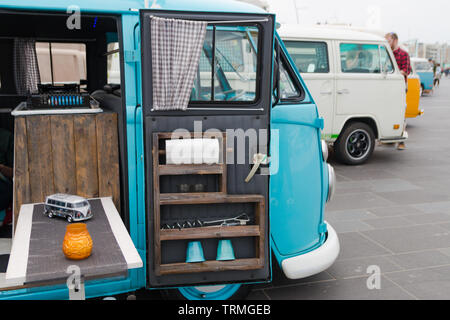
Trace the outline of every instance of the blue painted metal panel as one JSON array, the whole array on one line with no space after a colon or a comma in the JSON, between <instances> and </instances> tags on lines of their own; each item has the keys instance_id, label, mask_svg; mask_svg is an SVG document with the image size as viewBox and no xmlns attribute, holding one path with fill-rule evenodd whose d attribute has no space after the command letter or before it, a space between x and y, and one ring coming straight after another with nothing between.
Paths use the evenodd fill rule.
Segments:
<instances>
[{"instance_id":1,"label":"blue painted metal panel","mask_svg":"<svg viewBox=\"0 0 450 320\"><path fill-rule=\"evenodd\" d=\"M434 76L433 72L417 72L420 78L421 84L423 84L424 88L424 90L429 90L433 89L434 83L433 85L434 80Z\"/></svg>"},{"instance_id":2,"label":"blue painted metal panel","mask_svg":"<svg viewBox=\"0 0 450 320\"><path fill-rule=\"evenodd\" d=\"M281 48L305 91L305 98L300 104L282 103L272 109L271 122L271 128L277 130L279 137L271 140L271 153L278 151L278 163L271 164L278 169L278 173L271 175L270 190L271 241L274 254L279 264L286 258L306 253L318 248L324 242L323 215L328 191L328 170L321 153L320 131L323 127L323 119L319 117L316 105L306 85L294 64L278 34L276 34Z\"/></svg>"},{"instance_id":3,"label":"blue painted metal panel","mask_svg":"<svg viewBox=\"0 0 450 320\"><path fill-rule=\"evenodd\" d=\"M300 253L310 249L320 243L320 235L318 230L322 217L321 203L323 203L322 188L322 156L318 147L319 128L315 127L317 117L315 104L307 105L278 105L272 112L272 130L278 130L279 138L279 146L271 146L272 156L278 147L279 164L277 173L271 176L271 196L270 200L271 220L271 232L274 246L281 255L287 256ZM288 121L294 118L299 124Z\"/></svg>"},{"instance_id":4,"label":"blue painted metal panel","mask_svg":"<svg viewBox=\"0 0 450 320\"><path fill-rule=\"evenodd\" d=\"M123 13L129 13L131 9L136 10L145 8L145 0L43 0L39 1L33 0L2 0L0 7L5 8L30 10L62 11L66 12L68 8L74 5L78 6L82 12ZM218 1L202 0L148 0L150 8L167 10L190 11L217 12L263 13L267 12L255 6L237 1L227 0Z\"/></svg>"}]
</instances>

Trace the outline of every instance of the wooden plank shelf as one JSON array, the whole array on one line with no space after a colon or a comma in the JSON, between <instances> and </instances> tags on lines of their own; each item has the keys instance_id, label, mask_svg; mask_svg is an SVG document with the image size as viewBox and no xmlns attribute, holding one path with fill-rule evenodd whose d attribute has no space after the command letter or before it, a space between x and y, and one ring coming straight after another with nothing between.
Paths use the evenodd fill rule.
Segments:
<instances>
[{"instance_id":1,"label":"wooden plank shelf","mask_svg":"<svg viewBox=\"0 0 450 320\"><path fill-rule=\"evenodd\" d=\"M164 229L160 230L160 240L164 241L180 240L193 239L227 238L242 237L253 237L260 236L260 230L259 226L255 225L245 225L243 226L218 226L202 227L181 229Z\"/></svg>"},{"instance_id":2,"label":"wooden plank shelf","mask_svg":"<svg viewBox=\"0 0 450 320\"><path fill-rule=\"evenodd\" d=\"M228 261L218 261L214 260L195 263L183 263L161 264L160 267L160 274L163 275L173 274L188 273L211 272L225 271L236 270L251 270L260 269L264 267L263 259L258 258L250 258L248 259L239 259Z\"/></svg>"},{"instance_id":3,"label":"wooden plank shelf","mask_svg":"<svg viewBox=\"0 0 450 320\"><path fill-rule=\"evenodd\" d=\"M161 193L159 201L160 201L160 205L168 205L195 204L208 204L231 203L256 203L264 201L264 197L260 195L246 195L242 194L236 195L231 195L225 194L218 192L214 193L210 192L200 192L198 193Z\"/></svg>"},{"instance_id":4,"label":"wooden plank shelf","mask_svg":"<svg viewBox=\"0 0 450 320\"><path fill-rule=\"evenodd\" d=\"M159 165L159 175L189 175L196 174L203 175L222 174L224 170L224 164L182 164L178 165L174 164L167 165Z\"/></svg>"}]
</instances>

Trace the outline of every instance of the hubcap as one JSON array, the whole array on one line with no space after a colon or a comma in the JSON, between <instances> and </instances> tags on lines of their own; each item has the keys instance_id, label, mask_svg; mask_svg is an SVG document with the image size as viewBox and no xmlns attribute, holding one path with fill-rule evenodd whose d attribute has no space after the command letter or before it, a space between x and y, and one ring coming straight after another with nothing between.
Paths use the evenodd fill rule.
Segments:
<instances>
[{"instance_id":1,"label":"hubcap","mask_svg":"<svg viewBox=\"0 0 450 320\"><path fill-rule=\"evenodd\" d=\"M366 156L369 151L371 147L371 142L369 134L365 130L361 129L357 129L350 134L346 142L346 150L350 158L358 160Z\"/></svg>"}]
</instances>

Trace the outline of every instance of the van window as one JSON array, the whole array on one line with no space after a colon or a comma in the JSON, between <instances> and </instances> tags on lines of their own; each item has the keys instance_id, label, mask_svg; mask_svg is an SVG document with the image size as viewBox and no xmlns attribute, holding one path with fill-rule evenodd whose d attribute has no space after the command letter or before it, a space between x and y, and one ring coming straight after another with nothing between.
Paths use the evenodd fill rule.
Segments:
<instances>
[{"instance_id":1,"label":"van window","mask_svg":"<svg viewBox=\"0 0 450 320\"><path fill-rule=\"evenodd\" d=\"M300 97L301 93L297 86L296 85L288 71L287 71L285 66L284 63L281 63L280 74L280 88L281 94L280 96L281 100L296 98Z\"/></svg>"},{"instance_id":2,"label":"van window","mask_svg":"<svg viewBox=\"0 0 450 320\"><path fill-rule=\"evenodd\" d=\"M81 208L87 206L88 206L88 202L84 201L82 202L81 202L73 204L73 207L76 208Z\"/></svg>"},{"instance_id":3,"label":"van window","mask_svg":"<svg viewBox=\"0 0 450 320\"><path fill-rule=\"evenodd\" d=\"M110 84L120 84L120 64L119 47L119 43L117 42L112 42L114 43L109 43L107 46L107 52L110 53L107 57L107 83Z\"/></svg>"},{"instance_id":4,"label":"van window","mask_svg":"<svg viewBox=\"0 0 450 320\"><path fill-rule=\"evenodd\" d=\"M217 26L213 27L208 27L206 36L193 89L191 96L191 102L199 102L203 101L214 102L224 102L255 101L257 89L258 51L258 39L259 35L258 28L247 26L229 26L225 27Z\"/></svg>"},{"instance_id":5,"label":"van window","mask_svg":"<svg viewBox=\"0 0 450 320\"><path fill-rule=\"evenodd\" d=\"M329 62L327 44L324 42L315 42L293 41L284 41L285 45L289 53L298 69L301 73L329 73Z\"/></svg>"},{"instance_id":6,"label":"van window","mask_svg":"<svg viewBox=\"0 0 450 320\"><path fill-rule=\"evenodd\" d=\"M80 83L80 80L86 80L86 48L85 44L77 43L36 42L36 49L41 80L42 84L49 83L57 84L72 83Z\"/></svg>"},{"instance_id":7,"label":"van window","mask_svg":"<svg viewBox=\"0 0 450 320\"><path fill-rule=\"evenodd\" d=\"M378 45L374 44L364 44L342 43L340 46L341 64L341 68L342 72L347 73L380 73L380 58L379 49Z\"/></svg>"},{"instance_id":8,"label":"van window","mask_svg":"<svg viewBox=\"0 0 450 320\"><path fill-rule=\"evenodd\" d=\"M432 66L429 62L425 61L421 61L419 62L415 62L414 66L416 70L416 71L421 72L427 71L429 72L434 70L432 70Z\"/></svg>"},{"instance_id":9,"label":"van window","mask_svg":"<svg viewBox=\"0 0 450 320\"><path fill-rule=\"evenodd\" d=\"M380 46L381 65L382 69L383 72L392 73L394 72L394 67L391 59L387 50L385 46Z\"/></svg>"}]
</instances>

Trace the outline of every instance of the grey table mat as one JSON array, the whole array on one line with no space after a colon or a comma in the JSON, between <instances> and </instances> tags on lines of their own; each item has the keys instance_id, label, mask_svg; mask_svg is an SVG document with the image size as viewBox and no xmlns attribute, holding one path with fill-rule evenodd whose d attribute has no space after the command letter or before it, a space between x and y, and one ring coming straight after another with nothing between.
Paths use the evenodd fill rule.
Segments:
<instances>
[{"instance_id":1,"label":"grey table mat","mask_svg":"<svg viewBox=\"0 0 450 320\"><path fill-rule=\"evenodd\" d=\"M44 204L35 204L33 210L32 225L30 239L28 262L26 274L26 283L30 284L34 282L57 281L65 281L69 275L66 272L68 266L73 265L79 266L81 271L81 275L86 278L98 278L122 274L124 277L127 273L127 264L108 222L102 203L100 199L89 200L92 208L93 216L90 220L83 221L86 225L93 242L93 246L91 256L83 260L71 260L66 258L63 253L62 248L63 241L68 223L65 219L59 217L49 218L43 214L44 210Z\"/></svg>"}]
</instances>

